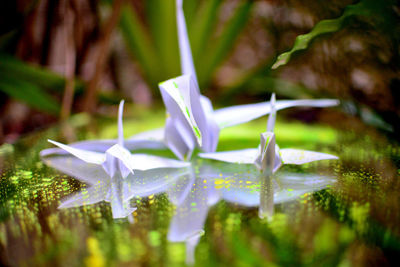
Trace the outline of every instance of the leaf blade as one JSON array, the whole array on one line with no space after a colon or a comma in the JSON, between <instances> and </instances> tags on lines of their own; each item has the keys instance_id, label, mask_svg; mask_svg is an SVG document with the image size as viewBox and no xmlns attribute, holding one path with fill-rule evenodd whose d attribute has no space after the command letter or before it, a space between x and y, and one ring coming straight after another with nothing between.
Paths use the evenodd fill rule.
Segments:
<instances>
[{"instance_id":1,"label":"leaf blade","mask_svg":"<svg viewBox=\"0 0 400 267\"><path fill-rule=\"evenodd\" d=\"M18 100L24 102L30 106L39 110L55 115L59 113L60 109L59 105L49 94L45 93L43 89L31 83L26 82L19 80L8 79L5 77L0 78L0 91L2 91L11 97Z\"/></svg>"}]
</instances>

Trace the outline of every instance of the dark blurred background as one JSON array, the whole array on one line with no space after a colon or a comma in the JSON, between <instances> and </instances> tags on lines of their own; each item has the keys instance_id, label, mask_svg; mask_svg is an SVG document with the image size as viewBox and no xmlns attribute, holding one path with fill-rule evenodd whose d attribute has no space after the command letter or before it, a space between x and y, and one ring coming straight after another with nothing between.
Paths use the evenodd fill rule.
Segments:
<instances>
[{"instance_id":1,"label":"dark blurred background","mask_svg":"<svg viewBox=\"0 0 400 267\"><path fill-rule=\"evenodd\" d=\"M341 99L343 113L356 117L396 138L400 130L399 21L399 7L397 1L387 0L376 1L322 0L266 0L262 1L234 0L188 0L183 3L195 63L202 93L212 98L216 106L266 100L271 92L276 92L279 98L310 98L329 97ZM61 121L67 121L71 114L81 112L105 114L122 98L149 108L162 108L157 83L180 74L174 0L127 1L123 0L5 0L0 5L0 143L16 141L19 136ZM295 37L311 32L309 44L291 55L289 62L275 69L271 68L278 55L291 49L295 43L301 44L304 39Z\"/></svg>"}]
</instances>

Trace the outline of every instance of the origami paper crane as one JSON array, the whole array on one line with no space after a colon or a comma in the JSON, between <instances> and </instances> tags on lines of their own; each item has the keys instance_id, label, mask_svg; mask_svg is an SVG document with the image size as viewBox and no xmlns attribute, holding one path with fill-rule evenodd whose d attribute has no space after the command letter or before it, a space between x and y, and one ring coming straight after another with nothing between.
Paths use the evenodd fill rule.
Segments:
<instances>
[{"instance_id":1,"label":"origami paper crane","mask_svg":"<svg viewBox=\"0 0 400 267\"><path fill-rule=\"evenodd\" d=\"M89 164L71 155L56 155L58 156L47 157L43 160L46 164L75 178L82 182L87 183L88 186L62 200L59 209L62 209L90 205L104 201L110 204L113 218L115 219L122 218L128 218L137 207L131 205L131 199L142 197L146 197L164 192L170 187L174 185L178 178L186 174L190 168L160 168L143 171L135 170L135 173L123 179L119 174L111 178L101 166L94 164Z\"/></svg>"},{"instance_id":2,"label":"origami paper crane","mask_svg":"<svg viewBox=\"0 0 400 267\"><path fill-rule=\"evenodd\" d=\"M204 162L201 164L194 162L189 172L179 179L174 187L170 187L167 192L170 200L176 207L176 212L171 221L168 233L168 240L171 242L184 242L186 246L186 264L193 264L195 260L195 249L202 235L204 235L204 225L210 208L221 200L248 208L252 208L259 207L259 209L268 210L272 216L274 205L292 201L304 194L320 190L335 182L334 178L328 176L320 175L288 173L281 173L276 176L271 178L266 188L262 187L263 182L259 171L250 165L237 165L233 168L225 164L216 162ZM265 199L269 200L265 203L262 203Z\"/></svg>"},{"instance_id":3,"label":"origami paper crane","mask_svg":"<svg viewBox=\"0 0 400 267\"><path fill-rule=\"evenodd\" d=\"M190 47L182 5L182 0L177 0L177 22L182 75L178 77L165 81L159 84L162 97L167 110L167 118L165 128L149 133L148 137L155 139L160 138L162 131L165 134L161 140L172 150L179 159L190 159L193 151L197 146L206 152L212 152L216 151L219 137L219 131L224 128L250 121L261 116L268 114L270 111L268 102L253 104L235 106L221 109L214 111L211 101L200 93ZM293 100L277 101L275 105L275 109L281 109L298 106L319 107L326 107L338 105L338 100L326 99L320 100ZM140 137L147 139L145 134Z\"/></svg>"},{"instance_id":4,"label":"origami paper crane","mask_svg":"<svg viewBox=\"0 0 400 267\"><path fill-rule=\"evenodd\" d=\"M271 113L268 120L267 127L267 131L261 134L261 141L259 147L254 149L247 149L232 151L205 153L201 153L198 155L202 158L211 159L230 163L245 164L253 164L261 171L267 175L270 175L274 173L284 164L295 164L299 165L319 160L338 159L337 157L329 154L322 153L298 149L279 149L275 141L275 135L273 131L276 118L275 95L273 94L270 101L271 109L270 107Z\"/></svg>"},{"instance_id":5,"label":"origami paper crane","mask_svg":"<svg viewBox=\"0 0 400 267\"><path fill-rule=\"evenodd\" d=\"M129 206L129 200L135 196L144 196L153 194L159 191L165 190L166 185L172 184L175 178L180 176L191 163L160 157L141 154L131 154L124 146L122 116L124 103L122 100L119 107L118 122L118 143L107 149L105 153L94 152L73 147L50 140L48 140L70 154L65 155L57 153L53 154L47 151L41 152L42 159L46 164L90 185L88 189L73 196L62 202L59 208L64 208L96 203L104 200L111 203L112 210L114 218L122 218L127 216L133 212L136 208Z\"/></svg>"},{"instance_id":6,"label":"origami paper crane","mask_svg":"<svg viewBox=\"0 0 400 267\"><path fill-rule=\"evenodd\" d=\"M101 166L111 179L117 173L121 174L124 179L130 174L134 174L134 170L138 170L142 171L160 168L176 168L187 167L188 163L166 158L143 154L132 154L124 147L123 130L122 117L124 101L121 101L119 108L118 121L118 142L108 149L103 153L85 150L62 144L56 141L48 140L51 143L89 164L93 164ZM50 154L46 151L40 154L42 157Z\"/></svg>"},{"instance_id":7,"label":"origami paper crane","mask_svg":"<svg viewBox=\"0 0 400 267\"><path fill-rule=\"evenodd\" d=\"M62 155L73 154L72 151L79 154L82 160L85 160L87 153L79 150L91 151L89 157L94 156L90 161L102 162L104 158L100 153L94 154L91 152L101 152L106 153L108 149L109 153L114 153L118 150L126 151L127 150L150 149L166 149L165 145L159 141L162 136L158 130L149 131L144 134L138 134L126 140L123 139L122 116L123 106L124 102L122 100L119 107L118 128L118 139L89 140L81 141L70 144L67 146L51 140L48 141L59 147L54 148L49 148L41 151L40 154L42 157L54 155ZM133 157L141 158L138 162L145 162L144 159L147 158L154 160L155 166L158 164L165 165L164 159L162 159L160 164L160 158L154 158L151 156L141 155L137 155ZM145 168L147 168L148 164L144 164ZM169 162L174 164L177 162ZM112 147L115 147L111 150L109 150Z\"/></svg>"}]
</instances>

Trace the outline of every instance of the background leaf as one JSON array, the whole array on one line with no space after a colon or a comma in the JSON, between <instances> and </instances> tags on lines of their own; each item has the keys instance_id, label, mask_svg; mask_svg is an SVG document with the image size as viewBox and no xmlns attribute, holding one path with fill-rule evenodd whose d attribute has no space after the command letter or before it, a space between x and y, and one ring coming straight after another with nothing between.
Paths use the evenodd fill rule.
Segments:
<instances>
[{"instance_id":1,"label":"background leaf","mask_svg":"<svg viewBox=\"0 0 400 267\"><path fill-rule=\"evenodd\" d=\"M153 42L146 31L144 27L139 20L136 14L129 5L124 5L122 8L120 25L124 39L125 39L128 48L132 54L139 62L142 68L145 77L148 81L151 86L154 87L162 80L162 69L159 58L159 54L156 52L156 48L153 46Z\"/></svg>"},{"instance_id":2,"label":"background leaf","mask_svg":"<svg viewBox=\"0 0 400 267\"><path fill-rule=\"evenodd\" d=\"M291 50L278 56L276 61L271 68L275 69L286 64L290 61L292 55L296 52L307 49L312 41L319 36L339 31L345 24L348 18L355 16L363 16L373 20L385 31L390 31L397 28L393 17L393 7L394 1L390 0L377 1L373 0L362 0L356 4L347 6L342 16L336 19L323 20L317 23L309 33L298 36Z\"/></svg>"},{"instance_id":3,"label":"background leaf","mask_svg":"<svg viewBox=\"0 0 400 267\"><path fill-rule=\"evenodd\" d=\"M202 60L204 57L204 61L200 64L198 64L198 72L200 88L204 88L207 87L216 68L222 61L226 57L233 45L235 40L246 23L249 16L248 16L252 6L253 2L249 1L244 1L240 6L236 8L236 12L234 14L224 27L221 34L216 41L212 43L208 49L206 55L202 55Z\"/></svg>"},{"instance_id":4,"label":"background leaf","mask_svg":"<svg viewBox=\"0 0 400 267\"><path fill-rule=\"evenodd\" d=\"M12 97L19 100L24 102L30 106L39 110L52 114L57 115L60 110L59 104L53 98L38 87L34 84L25 82L21 80L12 79L4 77L1 77L0 82L0 90Z\"/></svg>"}]
</instances>

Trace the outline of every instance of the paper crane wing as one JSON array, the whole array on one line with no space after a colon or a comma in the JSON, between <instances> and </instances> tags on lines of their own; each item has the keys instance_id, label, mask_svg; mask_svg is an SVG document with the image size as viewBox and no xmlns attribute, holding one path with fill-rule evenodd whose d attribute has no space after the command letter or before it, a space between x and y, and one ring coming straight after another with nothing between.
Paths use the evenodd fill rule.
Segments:
<instances>
[{"instance_id":1,"label":"paper crane wing","mask_svg":"<svg viewBox=\"0 0 400 267\"><path fill-rule=\"evenodd\" d=\"M81 149L75 148L71 146L60 143L52 140L47 140L51 143L66 151L71 154L80 159L88 163L99 165L101 165L105 160L105 155L102 153L88 151Z\"/></svg>"},{"instance_id":2,"label":"paper crane wing","mask_svg":"<svg viewBox=\"0 0 400 267\"><path fill-rule=\"evenodd\" d=\"M244 150L226 151L222 152L206 153L199 153L200 158L205 158L232 163L245 164L254 164L258 151L257 149L242 149Z\"/></svg>"},{"instance_id":3,"label":"paper crane wing","mask_svg":"<svg viewBox=\"0 0 400 267\"><path fill-rule=\"evenodd\" d=\"M294 164L299 165L315 161L333 159L337 159L339 158L333 155L323 153L304 150L296 149L281 149L280 152L281 157L284 164Z\"/></svg>"},{"instance_id":4,"label":"paper crane wing","mask_svg":"<svg viewBox=\"0 0 400 267\"><path fill-rule=\"evenodd\" d=\"M255 104L240 105L224 108L216 110L214 114L214 118L220 128L224 128L247 122L270 113L271 109L271 105L269 101ZM310 107L326 107L335 106L339 104L339 100L329 99L320 99L318 100L278 100L275 104L276 110L299 106Z\"/></svg>"}]
</instances>

